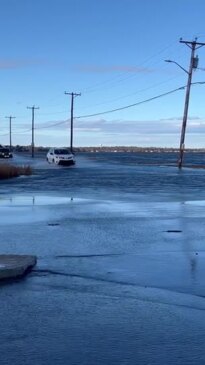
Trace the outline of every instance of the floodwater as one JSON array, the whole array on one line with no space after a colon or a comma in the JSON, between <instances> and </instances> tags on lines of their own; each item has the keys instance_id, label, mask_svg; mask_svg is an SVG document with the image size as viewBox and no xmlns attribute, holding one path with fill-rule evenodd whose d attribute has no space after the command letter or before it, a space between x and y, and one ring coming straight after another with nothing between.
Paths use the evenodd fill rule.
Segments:
<instances>
[{"instance_id":1,"label":"floodwater","mask_svg":"<svg viewBox=\"0 0 205 365\"><path fill-rule=\"evenodd\" d=\"M205 237L204 233L205 205L205 169L184 168L180 172L173 164L177 155L154 155L114 154L80 154L76 156L77 164L73 167L63 167L46 164L44 156L39 155L34 159L19 155L14 157L15 164L32 164L35 175L0 182L0 241L1 253L34 254L38 256L38 265L25 280L0 287L1 308L0 315L1 330L0 351L1 364L97 365L106 364L120 365L197 364L205 364L205 283ZM190 164L203 164L204 155L188 155Z\"/></svg>"}]
</instances>

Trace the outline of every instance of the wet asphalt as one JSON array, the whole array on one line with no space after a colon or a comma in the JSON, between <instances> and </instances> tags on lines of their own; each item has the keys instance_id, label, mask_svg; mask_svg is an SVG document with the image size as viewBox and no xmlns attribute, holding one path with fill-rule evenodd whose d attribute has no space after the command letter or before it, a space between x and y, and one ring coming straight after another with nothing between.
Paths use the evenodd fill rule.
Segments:
<instances>
[{"instance_id":1,"label":"wet asphalt","mask_svg":"<svg viewBox=\"0 0 205 365\"><path fill-rule=\"evenodd\" d=\"M50 364L92 365L103 364L203 364L205 360L204 342L205 338L205 293L204 236L205 212L204 171L186 168L181 171L158 160L156 165L143 164L143 156L110 154L83 154L76 156L76 167L61 167L47 164L42 154L33 159L25 155L15 155L14 162L18 164L31 164L35 175L0 182L0 243L1 253L33 254L38 256L38 266L23 280L1 285L0 290L1 309L0 314L1 331L0 348L1 364Z\"/></svg>"}]
</instances>

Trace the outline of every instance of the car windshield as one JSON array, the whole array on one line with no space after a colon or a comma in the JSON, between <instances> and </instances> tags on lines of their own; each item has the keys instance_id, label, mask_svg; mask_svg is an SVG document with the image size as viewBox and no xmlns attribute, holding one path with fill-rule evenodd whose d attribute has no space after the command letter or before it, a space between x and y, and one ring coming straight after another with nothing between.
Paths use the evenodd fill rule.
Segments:
<instances>
[{"instance_id":1,"label":"car windshield","mask_svg":"<svg viewBox=\"0 0 205 365\"><path fill-rule=\"evenodd\" d=\"M9 153L9 150L5 148L0 148L0 152L5 153Z\"/></svg>"},{"instance_id":2,"label":"car windshield","mask_svg":"<svg viewBox=\"0 0 205 365\"><path fill-rule=\"evenodd\" d=\"M55 148L54 153L58 155L60 154L64 154L65 155L70 154L70 151L68 150L60 149L56 149Z\"/></svg>"}]
</instances>

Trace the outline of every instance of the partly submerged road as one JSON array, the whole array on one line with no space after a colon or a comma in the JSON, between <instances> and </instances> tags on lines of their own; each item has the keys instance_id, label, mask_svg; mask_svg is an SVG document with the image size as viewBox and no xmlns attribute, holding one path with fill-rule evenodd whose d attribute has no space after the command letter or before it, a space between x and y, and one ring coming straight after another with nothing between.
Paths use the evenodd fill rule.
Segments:
<instances>
[{"instance_id":1,"label":"partly submerged road","mask_svg":"<svg viewBox=\"0 0 205 365\"><path fill-rule=\"evenodd\" d=\"M0 209L0 253L33 254L38 256L38 264L26 280L0 287L1 310L0 315L1 330L0 351L1 364L75 365L134 364L203 364L205 360L205 284L204 224L205 214L204 171L185 169L180 172L175 168L141 166L114 155L110 159L102 155L96 158L92 156L77 156L77 165L73 168L64 168L48 165L42 157L31 161L27 157L15 156L16 163L31 163L36 171L34 176L1 182Z\"/></svg>"}]
</instances>

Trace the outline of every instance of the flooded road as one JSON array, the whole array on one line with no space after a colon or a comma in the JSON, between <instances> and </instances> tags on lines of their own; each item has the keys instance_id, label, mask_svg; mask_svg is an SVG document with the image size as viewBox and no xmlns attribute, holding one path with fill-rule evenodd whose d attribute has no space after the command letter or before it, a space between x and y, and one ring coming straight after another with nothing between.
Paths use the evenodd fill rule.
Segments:
<instances>
[{"instance_id":1,"label":"flooded road","mask_svg":"<svg viewBox=\"0 0 205 365\"><path fill-rule=\"evenodd\" d=\"M33 254L38 256L38 265L25 280L0 287L1 308L0 317L2 333L0 351L1 364L48 364L54 365L69 364L73 365L120 364L203 364L205 360L204 342L205 338L205 249L204 225L205 211L204 170L184 169L180 171L172 166L144 166L133 156L105 155L83 155L76 156L77 162L75 167L66 168L47 164L44 157L39 156L33 160L26 156L14 156L15 163L33 165L34 175L0 182L0 241L1 253Z\"/></svg>"}]
</instances>

